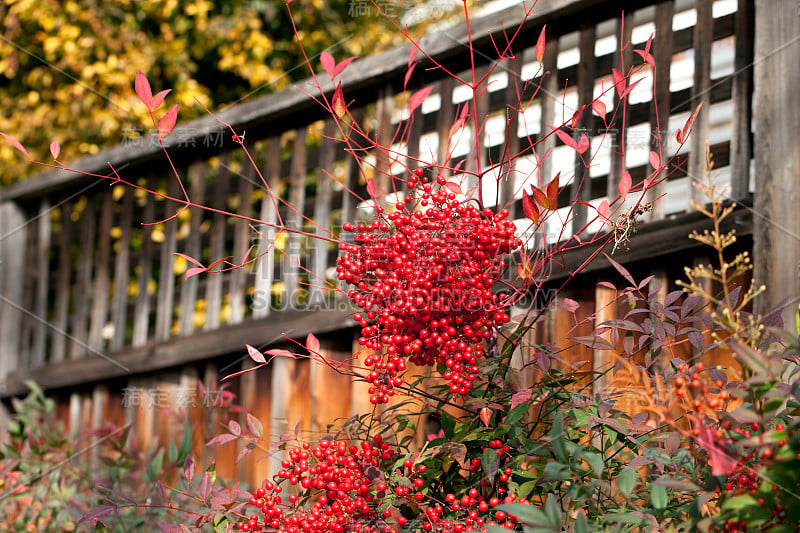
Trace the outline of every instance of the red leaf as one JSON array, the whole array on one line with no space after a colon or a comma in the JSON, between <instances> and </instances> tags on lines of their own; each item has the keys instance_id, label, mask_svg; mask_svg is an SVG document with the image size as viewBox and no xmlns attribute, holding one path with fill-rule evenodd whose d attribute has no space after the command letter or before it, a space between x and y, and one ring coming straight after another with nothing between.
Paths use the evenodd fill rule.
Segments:
<instances>
[{"instance_id":1,"label":"red leaf","mask_svg":"<svg viewBox=\"0 0 800 533\"><path fill-rule=\"evenodd\" d=\"M615 87L620 99L624 97L623 95L625 88L626 81L624 76L621 72L616 69L612 69Z\"/></svg>"},{"instance_id":2,"label":"red leaf","mask_svg":"<svg viewBox=\"0 0 800 533\"><path fill-rule=\"evenodd\" d=\"M638 84L644 80L644 78L640 78L632 83L624 90L622 94L621 99L627 96Z\"/></svg>"},{"instance_id":3,"label":"red leaf","mask_svg":"<svg viewBox=\"0 0 800 533\"><path fill-rule=\"evenodd\" d=\"M152 99L151 103L149 107L150 111L155 111L161 104L168 93L171 92L171 89L165 89L156 94Z\"/></svg>"},{"instance_id":4,"label":"red leaf","mask_svg":"<svg viewBox=\"0 0 800 533\"><path fill-rule=\"evenodd\" d=\"M684 139L683 134L681 129L679 127L676 132L676 140L678 144L683 144Z\"/></svg>"},{"instance_id":5,"label":"red leaf","mask_svg":"<svg viewBox=\"0 0 800 533\"><path fill-rule=\"evenodd\" d=\"M536 43L535 52L536 57L537 61L540 65L543 64L543 60L545 49L545 32L546 24L542 29Z\"/></svg>"},{"instance_id":6,"label":"red leaf","mask_svg":"<svg viewBox=\"0 0 800 533\"><path fill-rule=\"evenodd\" d=\"M373 180L367 180L366 188L368 193L371 197L375 197L377 190L377 185L375 181Z\"/></svg>"},{"instance_id":7,"label":"red leaf","mask_svg":"<svg viewBox=\"0 0 800 533\"><path fill-rule=\"evenodd\" d=\"M207 272L206 268L202 267L195 267L186 270L184 280L186 280L196 275L198 275Z\"/></svg>"},{"instance_id":8,"label":"red leaf","mask_svg":"<svg viewBox=\"0 0 800 533\"><path fill-rule=\"evenodd\" d=\"M411 64L408 68L404 78L404 81L403 88L406 89L411 76L415 68L416 64Z\"/></svg>"},{"instance_id":9,"label":"red leaf","mask_svg":"<svg viewBox=\"0 0 800 533\"><path fill-rule=\"evenodd\" d=\"M265 352L266 354L271 355L274 357L277 356L283 356L295 358L295 354L287 350L283 349L270 349Z\"/></svg>"},{"instance_id":10,"label":"red leaf","mask_svg":"<svg viewBox=\"0 0 800 533\"><path fill-rule=\"evenodd\" d=\"M445 187L452 192L456 194L463 194L461 187L458 184L454 182L446 182Z\"/></svg>"},{"instance_id":11,"label":"red leaf","mask_svg":"<svg viewBox=\"0 0 800 533\"><path fill-rule=\"evenodd\" d=\"M469 104L465 103L462 108L461 112L458 119L451 125L448 138L452 138L455 134L462 126L465 122L467 117L469 108Z\"/></svg>"},{"instance_id":12,"label":"red leaf","mask_svg":"<svg viewBox=\"0 0 800 533\"><path fill-rule=\"evenodd\" d=\"M523 212L526 217L536 224L540 224L540 213L534 201L531 197L527 192L523 190L522 195L522 200Z\"/></svg>"},{"instance_id":13,"label":"red leaf","mask_svg":"<svg viewBox=\"0 0 800 533\"><path fill-rule=\"evenodd\" d=\"M53 158L53 159L57 159L60 153L60 145L58 141L57 140L53 140L50 145L50 152Z\"/></svg>"},{"instance_id":14,"label":"red leaf","mask_svg":"<svg viewBox=\"0 0 800 533\"><path fill-rule=\"evenodd\" d=\"M263 364L255 367L245 369L235 373L228 375L223 378L223 381L229 379L239 376L257 369L264 365Z\"/></svg>"},{"instance_id":15,"label":"red leaf","mask_svg":"<svg viewBox=\"0 0 800 533\"><path fill-rule=\"evenodd\" d=\"M711 460L712 472L714 476L721 475L726 476L735 470L738 460L735 456L731 456L724 448L718 445L714 436L712 429L704 425L700 419L697 423L699 433L696 439L700 445L708 454Z\"/></svg>"},{"instance_id":16,"label":"red leaf","mask_svg":"<svg viewBox=\"0 0 800 533\"><path fill-rule=\"evenodd\" d=\"M177 103L160 119L158 126L158 136L160 140L169 135L174 129L177 119L177 114L179 106Z\"/></svg>"},{"instance_id":17,"label":"red leaf","mask_svg":"<svg viewBox=\"0 0 800 533\"><path fill-rule=\"evenodd\" d=\"M618 185L620 197L625 198L629 192L632 186L632 179L630 173L627 171L625 171L622 176Z\"/></svg>"},{"instance_id":18,"label":"red leaf","mask_svg":"<svg viewBox=\"0 0 800 533\"><path fill-rule=\"evenodd\" d=\"M700 102L694 111L691 115L687 120L682 130L683 139L687 138L691 131L691 129L696 118L699 113L702 106L704 102Z\"/></svg>"},{"instance_id":19,"label":"red leaf","mask_svg":"<svg viewBox=\"0 0 800 533\"><path fill-rule=\"evenodd\" d=\"M337 117L341 119L346 115L346 106L340 82L337 86L333 95L331 105L332 103L332 108Z\"/></svg>"},{"instance_id":20,"label":"red leaf","mask_svg":"<svg viewBox=\"0 0 800 533\"><path fill-rule=\"evenodd\" d=\"M26 157L27 158L29 158L28 154L25 148L15 139L8 135L4 133L0 133L3 137L11 143L15 148L23 153Z\"/></svg>"},{"instance_id":21,"label":"red leaf","mask_svg":"<svg viewBox=\"0 0 800 533\"><path fill-rule=\"evenodd\" d=\"M600 100L596 100L592 102L592 108L595 113L601 118L605 118L607 112L605 104Z\"/></svg>"},{"instance_id":22,"label":"red leaf","mask_svg":"<svg viewBox=\"0 0 800 533\"><path fill-rule=\"evenodd\" d=\"M560 129L555 129L555 133L564 144L576 150L577 150L577 145L574 139L567 133Z\"/></svg>"},{"instance_id":23,"label":"red leaf","mask_svg":"<svg viewBox=\"0 0 800 533\"><path fill-rule=\"evenodd\" d=\"M428 86L416 92L410 97L409 102L409 114L413 114L416 109L421 105L428 96L433 88L432 86Z\"/></svg>"},{"instance_id":24,"label":"red leaf","mask_svg":"<svg viewBox=\"0 0 800 533\"><path fill-rule=\"evenodd\" d=\"M589 147L590 146L590 142L587 136L588 135L583 134L578 142L576 149L579 154L583 154Z\"/></svg>"},{"instance_id":25,"label":"red leaf","mask_svg":"<svg viewBox=\"0 0 800 533\"><path fill-rule=\"evenodd\" d=\"M175 252L171 255L175 255L181 257L195 265L199 267L203 267L202 263L201 263L197 260L184 254Z\"/></svg>"},{"instance_id":26,"label":"red leaf","mask_svg":"<svg viewBox=\"0 0 800 533\"><path fill-rule=\"evenodd\" d=\"M655 169L659 169L661 166L661 160L659 155L655 151L651 151L649 157L649 161L651 166Z\"/></svg>"},{"instance_id":27,"label":"red leaf","mask_svg":"<svg viewBox=\"0 0 800 533\"><path fill-rule=\"evenodd\" d=\"M539 205L545 209L549 209L549 202L546 194L540 189L532 185L532 190L533 196L536 201Z\"/></svg>"},{"instance_id":28,"label":"red leaf","mask_svg":"<svg viewBox=\"0 0 800 533\"><path fill-rule=\"evenodd\" d=\"M492 410L487 407L483 407L480 411L479 415L481 420L487 428L489 425L492 415Z\"/></svg>"},{"instance_id":29,"label":"red leaf","mask_svg":"<svg viewBox=\"0 0 800 533\"><path fill-rule=\"evenodd\" d=\"M320 56L320 62L323 68L329 76L333 82L335 78L335 69L336 65L333 57L328 51L323 51Z\"/></svg>"},{"instance_id":30,"label":"red leaf","mask_svg":"<svg viewBox=\"0 0 800 533\"><path fill-rule=\"evenodd\" d=\"M547 194L548 204L547 208L554 210L558 208L558 199L559 183L560 171L547 186L546 190Z\"/></svg>"},{"instance_id":31,"label":"red leaf","mask_svg":"<svg viewBox=\"0 0 800 533\"><path fill-rule=\"evenodd\" d=\"M258 363L267 363L263 355L259 350L248 344L246 344L246 347L248 354L252 360Z\"/></svg>"},{"instance_id":32,"label":"red leaf","mask_svg":"<svg viewBox=\"0 0 800 533\"><path fill-rule=\"evenodd\" d=\"M320 343L318 339L311 333L309 333L306 340L306 347L310 352L315 353L320 353Z\"/></svg>"},{"instance_id":33,"label":"red leaf","mask_svg":"<svg viewBox=\"0 0 800 533\"><path fill-rule=\"evenodd\" d=\"M655 63L653 58L651 54L648 52L640 50L634 50L637 54L641 56L644 61L648 64L655 66Z\"/></svg>"},{"instance_id":34,"label":"red leaf","mask_svg":"<svg viewBox=\"0 0 800 533\"><path fill-rule=\"evenodd\" d=\"M334 72L334 76L337 76L342 73L345 68L354 60L358 57L356 56L352 56L342 61L336 65Z\"/></svg>"},{"instance_id":35,"label":"red leaf","mask_svg":"<svg viewBox=\"0 0 800 533\"><path fill-rule=\"evenodd\" d=\"M512 409L518 405L524 403L530 399L532 395L532 390L529 388L524 388L512 395L510 408Z\"/></svg>"},{"instance_id":36,"label":"red leaf","mask_svg":"<svg viewBox=\"0 0 800 533\"><path fill-rule=\"evenodd\" d=\"M581 109L576 110L573 114L571 118L571 124L570 124L573 129L576 127L580 119L583 109L583 107L579 108Z\"/></svg>"},{"instance_id":37,"label":"red leaf","mask_svg":"<svg viewBox=\"0 0 800 533\"><path fill-rule=\"evenodd\" d=\"M610 208L608 201L604 199L597 208L598 215L604 220L608 220L608 216Z\"/></svg>"},{"instance_id":38,"label":"red leaf","mask_svg":"<svg viewBox=\"0 0 800 533\"><path fill-rule=\"evenodd\" d=\"M145 74L138 70L135 77L135 91L140 100L144 103L147 108L151 110L152 99L153 99L149 82Z\"/></svg>"}]
</instances>

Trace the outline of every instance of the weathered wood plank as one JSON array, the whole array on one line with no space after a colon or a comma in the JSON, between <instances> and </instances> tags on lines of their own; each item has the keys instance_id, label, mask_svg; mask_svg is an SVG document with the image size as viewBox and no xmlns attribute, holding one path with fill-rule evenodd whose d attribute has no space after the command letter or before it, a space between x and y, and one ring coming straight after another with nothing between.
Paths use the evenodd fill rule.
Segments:
<instances>
[{"instance_id":1,"label":"weathered wood plank","mask_svg":"<svg viewBox=\"0 0 800 533\"><path fill-rule=\"evenodd\" d=\"M50 263L51 234L52 230L50 200L43 199L39 207L38 215L36 219L36 262L31 264L35 274L35 296L33 310L35 317L32 329L33 335L29 363L32 368L44 365L46 356L47 338L50 334L48 320L48 294Z\"/></svg>"},{"instance_id":2,"label":"weathered wood plank","mask_svg":"<svg viewBox=\"0 0 800 533\"><path fill-rule=\"evenodd\" d=\"M289 211L286 220L286 226L289 230L286 241L286 248L283 252L282 280L284 284L282 307L290 310L297 300L300 289L298 285L301 260L301 252L302 240L301 235L296 231L302 231L304 224L303 214L299 210L295 209ZM289 182L289 204L293 206L302 205L305 199L306 159L306 128L296 128L295 133L292 160L292 170Z\"/></svg>"},{"instance_id":3,"label":"weathered wood plank","mask_svg":"<svg viewBox=\"0 0 800 533\"><path fill-rule=\"evenodd\" d=\"M110 345L110 351L120 350L126 342L127 316L129 304L128 293L131 265L131 238L133 226L133 213L134 191L129 189L124 191L122 199L122 211L119 219L120 237L118 243L120 247L116 251L114 281L114 290L111 313L111 322L114 327L113 334Z\"/></svg>"},{"instance_id":4,"label":"weathered wood plank","mask_svg":"<svg viewBox=\"0 0 800 533\"><path fill-rule=\"evenodd\" d=\"M230 305L231 309L227 324L237 324L244 320L245 313L247 281L249 274L249 265L241 268L236 268L229 273L230 280L229 291ZM238 214L248 217L252 216L252 198L256 176L255 169L249 162L245 161L246 166L243 172L238 178L239 183L238 192ZM251 238L250 223L242 219L237 219L234 225L233 263L241 265L247 262L248 250ZM254 146L250 145L247 149L252 152Z\"/></svg>"},{"instance_id":5,"label":"weathered wood plank","mask_svg":"<svg viewBox=\"0 0 800 533\"><path fill-rule=\"evenodd\" d=\"M164 241L160 245L160 250L158 291L156 297L156 309L155 340L160 341L168 339L172 334L175 307L175 274L174 270L175 260L174 252L177 244L177 229L178 221L175 217L163 222ZM171 197L177 197L179 193L179 184L177 178L170 176L169 180L168 193ZM170 203L165 203L166 217L172 217L175 213L171 209L180 210L180 206L175 206Z\"/></svg>"},{"instance_id":6,"label":"weathered wood plank","mask_svg":"<svg viewBox=\"0 0 800 533\"><path fill-rule=\"evenodd\" d=\"M206 299L205 320L203 328L206 331L217 329L220 324L220 315L222 307L223 283L223 274L213 273L208 276L206 284ZM230 152L225 152L220 156L214 186L213 207L224 211L227 207L226 202L230 188ZM210 261L214 262L223 259L225 250L226 218L222 213L215 212L212 218L212 225L210 231Z\"/></svg>"},{"instance_id":7,"label":"weathered wood plank","mask_svg":"<svg viewBox=\"0 0 800 533\"><path fill-rule=\"evenodd\" d=\"M351 410L351 377L345 373L352 363L351 343L340 339L321 339L321 355L331 362L331 366L325 366L317 361L312 361L310 368L310 429L314 437L327 433L327 424L339 422L353 414ZM331 393L335 394L335 401L332 401Z\"/></svg>"},{"instance_id":8,"label":"weathered wood plank","mask_svg":"<svg viewBox=\"0 0 800 533\"><path fill-rule=\"evenodd\" d=\"M256 264L256 271L253 318L257 319L269 316L271 309L272 285L274 280L275 258L277 252L274 248L277 232L273 226L278 221L280 168L280 137L275 136L268 139L267 144L267 158L265 167L262 173L267 183L267 189L262 200L259 219L264 223L259 228L259 245L258 252L259 258Z\"/></svg>"},{"instance_id":9,"label":"weathered wood plank","mask_svg":"<svg viewBox=\"0 0 800 533\"><path fill-rule=\"evenodd\" d=\"M20 366L19 355L20 334L23 315L20 308L22 297L22 285L19 281L24 275L25 270L24 255L19 251L24 249L27 235L24 212L13 202L3 202L0 206L0 266L0 296L1 300L0 305L0 382L5 386L6 378L9 373L14 371Z\"/></svg>"},{"instance_id":10,"label":"weathered wood plank","mask_svg":"<svg viewBox=\"0 0 800 533\"><path fill-rule=\"evenodd\" d=\"M511 220L516 218L516 206L513 200L517 196L515 164L512 160L520 153L520 139L518 133L520 124L518 111L522 106L521 96L524 88L521 73L525 58L524 49L514 49L512 58L505 62L508 81L504 94L504 111L507 126L503 148L502 160L509 162L501 170L501 181L499 205L509 210Z\"/></svg>"},{"instance_id":11,"label":"weathered wood plank","mask_svg":"<svg viewBox=\"0 0 800 533\"><path fill-rule=\"evenodd\" d=\"M72 326L72 342L69 355L70 358L76 358L85 354L88 346L88 327L90 298L89 297L94 267L95 228L96 208L95 196L86 196L86 201L81 214L81 222L77 276L77 284L75 290L75 311Z\"/></svg>"},{"instance_id":12,"label":"weathered wood plank","mask_svg":"<svg viewBox=\"0 0 800 533\"><path fill-rule=\"evenodd\" d=\"M181 284L179 329L180 335L187 335L194 331L194 320L200 276L193 276L188 279L184 279ZM197 209L191 211L190 227L189 232L183 253L196 260L202 261L201 254L202 235L201 227L204 211ZM192 202L199 205L204 205L207 173L207 162L200 160L189 167L190 190L189 192ZM187 265L188 269L194 265Z\"/></svg>"},{"instance_id":13,"label":"weathered wood plank","mask_svg":"<svg viewBox=\"0 0 800 533\"><path fill-rule=\"evenodd\" d=\"M553 178L552 151L556 145L556 137L549 128L556 123L556 106L559 102L560 94L557 77L552 74L545 74L541 83L539 103L541 107L540 136L540 140L536 147L537 160L539 161L538 178L534 180L534 184L539 187L546 185ZM557 69L557 61L559 49L558 39L551 31L545 33L545 46L542 72L556 73Z\"/></svg>"},{"instance_id":14,"label":"weathered wood plank","mask_svg":"<svg viewBox=\"0 0 800 533\"><path fill-rule=\"evenodd\" d=\"M713 26L712 3L704 0L697 0L695 8L697 13L697 19L694 32L694 80L692 88L691 108L695 108L708 97L708 92L711 85L710 74L711 52ZM690 150L687 172L691 182L705 182L706 168L705 146L708 139L710 130L709 115L710 104L705 101L694 122L689 142ZM687 200L701 205L706 202L702 191L692 186Z\"/></svg>"},{"instance_id":15,"label":"weathered wood plank","mask_svg":"<svg viewBox=\"0 0 800 533\"><path fill-rule=\"evenodd\" d=\"M750 163L753 151L751 132L752 116L753 78L754 38L754 0L739 0L735 25L735 53L732 97L734 105L731 146L731 196L735 199L748 198L750 191Z\"/></svg>"},{"instance_id":16,"label":"weathered wood plank","mask_svg":"<svg viewBox=\"0 0 800 533\"><path fill-rule=\"evenodd\" d=\"M666 161L670 155L667 151L672 136L668 129L670 110L670 80L673 49L673 32L672 28L674 12L674 4L673 0L660 1L656 6L655 26L656 30L651 51L655 65L653 69L654 83L654 96L650 106L650 126L655 135L654 149L660 156L662 160ZM661 182L648 190L647 201L654 202L653 209L647 219L660 219L664 217L664 203L654 201L665 193L665 183Z\"/></svg>"},{"instance_id":17,"label":"weathered wood plank","mask_svg":"<svg viewBox=\"0 0 800 533\"><path fill-rule=\"evenodd\" d=\"M92 292L92 306L90 316L89 341L89 347L94 350L101 351L104 347L104 328L108 318L107 314L108 306L108 292L110 277L110 233L112 222L112 192L109 188L102 194L101 210L99 220L97 240L97 254L95 260L95 269Z\"/></svg>"},{"instance_id":18,"label":"weathered wood plank","mask_svg":"<svg viewBox=\"0 0 800 533\"><path fill-rule=\"evenodd\" d=\"M596 34L595 21L583 20L579 34L579 55L577 89L579 106L589 105L593 99L596 72L594 67ZM583 202L590 202L592 195L590 169L591 145L588 150L582 154L575 153L574 177L572 184L570 198ZM592 136L591 124L592 115L588 108L579 116L574 133L578 142L584 134L590 140ZM586 224L588 216L586 205L581 204L574 205L573 233L579 233Z\"/></svg>"},{"instance_id":19,"label":"weathered wood plank","mask_svg":"<svg viewBox=\"0 0 800 533\"><path fill-rule=\"evenodd\" d=\"M756 189L754 203L755 213L769 215L755 217L754 240L754 278L759 285L766 284L766 290L756 302L756 312L765 313L789 296L792 300L783 313L784 322L789 328L793 324L797 297L800 293L800 279L797 274L797 266L800 262L800 219L797 215L797 207L800 203L800 189L797 185L798 170L800 166L800 144L797 140L797 133L800 129L800 100L797 93L800 82L800 24L796 3L755 0L755 92L753 102Z\"/></svg>"},{"instance_id":20,"label":"weathered wood plank","mask_svg":"<svg viewBox=\"0 0 800 533\"><path fill-rule=\"evenodd\" d=\"M333 194L331 179L323 171L332 172L335 154L335 140L331 139L336 133L336 126L333 120L327 120L323 128L322 155L320 159L320 166L317 179L314 214L315 227L314 232L318 237L329 238L331 234L328 228L332 229L331 204ZM329 265L329 244L328 240L314 239L312 243L313 249L309 293L309 308L313 310L323 308L328 292L321 287L326 286L326 271Z\"/></svg>"},{"instance_id":21,"label":"weathered wood plank","mask_svg":"<svg viewBox=\"0 0 800 533\"><path fill-rule=\"evenodd\" d=\"M53 325L54 329L50 362L60 362L66 358L68 322L72 275L74 268L71 256L71 249L73 238L72 203L68 202L61 205L62 215L62 225L58 235L58 270L55 280L55 304ZM4 348L0 348L1 353Z\"/></svg>"},{"instance_id":22,"label":"weathered wood plank","mask_svg":"<svg viewBox=\"0 0 800 533\"><path fill-rule=\"evenodd\" d=\"M440 96L440 108L437 114L437 125L438 145L435 163L446 168L449 164L449 144L450 140L449 135L449 131L455 120L453 101L454 80L449 76L441 80L439 88ZM440 170L441 174L446 177L450 174L449 170L445 168Z\"/></svg>"},{"instance_id":23,"label":"weathered wood plank","mask_svg":"<svg viewBox=\"0 0 800 533\"><path fill-rule=\"evenodd\" d=\"M611 200L619 195L619 182L626 168L625 154L627 149L627 136L626 131L628 123L633 123L628 120L627 112L619 109L620 105L627 105L627 99L621 103L618 92L614 90L613 105L616 115L616 120L609 128L609 138L612 144L609 174L606 184L606 194ZM631 16L621 16L616 19L617 50L614 55L613 63L615 68L621 72L626 72L632 62L632 48L631 44L632 32L634 24Z\"/></svg>"},{"instance_id":24,"label":"weathered wood plank","mask_svg":"<svg viewBox=\"0 0 800 533\"><path fill-rule=\"evenodd\" d=\"M144 346L150 337L150 325L151 303L149 288L152 272L154 256L154 244L152 238L153 227L150 223L154 222L155 212L155 196L147 195L145 199L145 205L143 211L143 220L138 221L141 226L140 233L142 244L138 265L139 271L137 277L137 293L134 304L133 331L131 344L135 347ZM150 176L147 181L147 187L154 188L156 182L154 177Z\"/></svg>"}]
</instances>

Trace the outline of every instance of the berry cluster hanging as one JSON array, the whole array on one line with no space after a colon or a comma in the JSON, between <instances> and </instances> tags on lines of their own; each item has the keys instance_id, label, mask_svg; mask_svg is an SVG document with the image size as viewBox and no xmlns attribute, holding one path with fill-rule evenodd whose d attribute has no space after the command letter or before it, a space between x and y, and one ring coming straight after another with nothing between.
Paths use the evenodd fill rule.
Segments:
<instances>
[{"instance_id":1,"label":"berry cluster hanging","mask_svg":"<svg viewBox=\"0 0 800 533\"><path fill-rule=\"evenodd\" d=\"M345 224L343 229L356 233L353 244L342 245L343 252L337 261L337 273L340 280L355 286L347 294L363 312L353 315L363 329L359 343L375 353L365 358L365 364L372 369L368 377L372 403L385 403L402 381L401 375L408 361L420 365L445 364L443 375L454 394L467 395L478 370L478 359L485 355L484 342L492 336L492 329L509 321L504 293L492 290L500 282L506 266L505 256L522 244L505 209L497 213L477 207L474 202L459 202L444 178L440 176L432 184L419 168L408 180L409 193L388 216L378 207L379 217L367 224Z\"/></svg>"}]
</instances>

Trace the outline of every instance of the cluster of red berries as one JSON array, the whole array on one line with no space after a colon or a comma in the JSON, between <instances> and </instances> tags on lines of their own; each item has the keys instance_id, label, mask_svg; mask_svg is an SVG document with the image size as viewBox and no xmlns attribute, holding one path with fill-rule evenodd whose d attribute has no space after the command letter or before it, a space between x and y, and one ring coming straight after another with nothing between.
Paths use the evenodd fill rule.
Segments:
<instances>
[{"instance_id":1,"label":"cluster of red berries","mask_svg":"<svg viewBox=\"0 0 800 533\"><path fill-rule=\"evenodd\" d=\"M248 503L261 511L237 523L235 530L252 532L268 530L285 533L340 532L349 531L360 533L397 533L408 528L435 533L468 533L472 531L486 531L488 526L498 525L512 530L517 520L514 516L492 508L502 503L531 503L509 493L506 488L513 470L507 466L499 471L497 486L493 487L485 480L476 483L459 496L453 493L444 494L444 501L439 501L427 490L432 479L425 479L426 465L407 458L401 462L395 449L377 435L369 441L361 442L360 446L343 441L325 440L313 447L307 442L290 450L273 482L267 482L255 491Z\"/></svg>"},{"instance_id":2,"label":"cluster of red berries","mask_svg":"<svg viewBox=\"0 0 800 533\"><path fill-rule=\"evenodd\" d=\"M736 452L739 458L735 468L726 478L724 490L729 496L749 495L757 498L758 503L762 506L766 504L763 498L758 497L757 493L763 481L756 471L771 459L775 453L771 447L765 447L759 452L751 448L740 447ZM768 519L759 526L758 531L766 531L774 526L784 523L786 518L785 510L781 504L775 504ZM722 533L742 533L754 530L745 521L727 520L721 528L712 528L711 531ZM734 428L732 432L740 434L743 438L748 439L760 429L758 423L754 423L748 428ZM782 424L777 424L775 429L780 432L786 428ZM778 449L788 442L784 439L777 444ZM779 487L772 485L772 491L777 492ZM728 443L733 447L734 439L729 439ZM721 493L722 489L716 489L717 494Z\"/></svg>"},{"instance_id":3,"label":"cluster of red berries","mask_svg":"<svg viewBox=\"0 0 800 533\"><path fill-rule=\"evenodd\" d=\"M432 184L419 168L408 180L409 195L395 206L396 210L384 216L384 208L378 207L379 218L367 224L344 224L343 229L356 233L353 245L345 244L337 261L337 273L340 280L354 286L348 295L363 312L354 314L362 329L360 344L377 353L367 357L364 364L373 368L368 377L372 403L385 403L402 381L401 375L409 361L415 364L433 366L442 362L446 367L443 376L454 394L467 394L478 371L477 362L484 355L483 342L491 336L492 328L508 322L510 316L503 310L505 295L492 291L506 268L505 255L522 245L506 209L498 213L457 201L441 175Z\"/></svg>"}]
</instances>

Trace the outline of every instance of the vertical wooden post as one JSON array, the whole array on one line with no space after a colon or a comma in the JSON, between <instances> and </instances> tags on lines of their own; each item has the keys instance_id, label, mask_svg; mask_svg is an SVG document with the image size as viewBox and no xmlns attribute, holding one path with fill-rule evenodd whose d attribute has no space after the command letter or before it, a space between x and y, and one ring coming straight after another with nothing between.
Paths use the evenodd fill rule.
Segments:
<instances>
[{"instance_id":1,"label":"vertical wooden post","mask_svg":"<svg viewBox=\"0 0 800 533\"><path fill-rule=\"evenodd\" d=\"M749 196L750 161L753 153L753 148L751 134L753 81L754 17L754 0L739 0L735 23L735 54L732 96L734 106L730 164L731 170L731 196L735 199L741 199Z\"/></svg>"},{"instance_id":2,"label":"vertical wooden post","mask_svg":"<svg viewBox=\"0 0 800 533\"><path fill-rule=\"evenodd\" d=\"M754 205L755 211L759 216L754 216L754 277L757 284L766 284L766 290L756 302L756 311L763 313L780 303L788 294L792 299L783 314L784 323L791 328L800 290L798 267L800 260L800 219L797 215L797 207L800 203L800 189L797 184L800 170L800 144L797 140L797 133L800 129L800 100L797 93L800 82L800 19L796 2L777 2L770 0L756 0L754 70L755 90L753 110L755 129L754 139L756 188Z\"/></svg>"},{"instance_id":3,"label":"vertical wooden post","mask_svg":"<svg viewBox=\"0 0 800 533\"><path fill-rule=\"evenodd\" d=\"M705 146L707 141L710 129L709 122L710 71L711 49L713 34L712 2L705 0L696 0L697 20L694 31L693 45L694 49L694 82L692 88L691 109L693 110L703 101L703 105L695 120L689 142L690 152L687 170L689 181L689 200L701 205L706 202L702 192L692 185L697 182L703 183L706 170Z\"/></svg>"},{"instance_id":4,"label":"vertical wooden post","mask_svg":"<svg viewBox=\"0 0 800 533\"><path fill-rule=\"evenodd\" d=\"M21 302L22 294L22 284L18 281L22 278L25 268L22 251L26 240L25 216L18 206L10 202L0 204L0 267L0 327L0 386L5 387L5 378L19 367L18 357L20 338L19 334L23 317L18 306Z\"/></svg>"}]
</instances>

